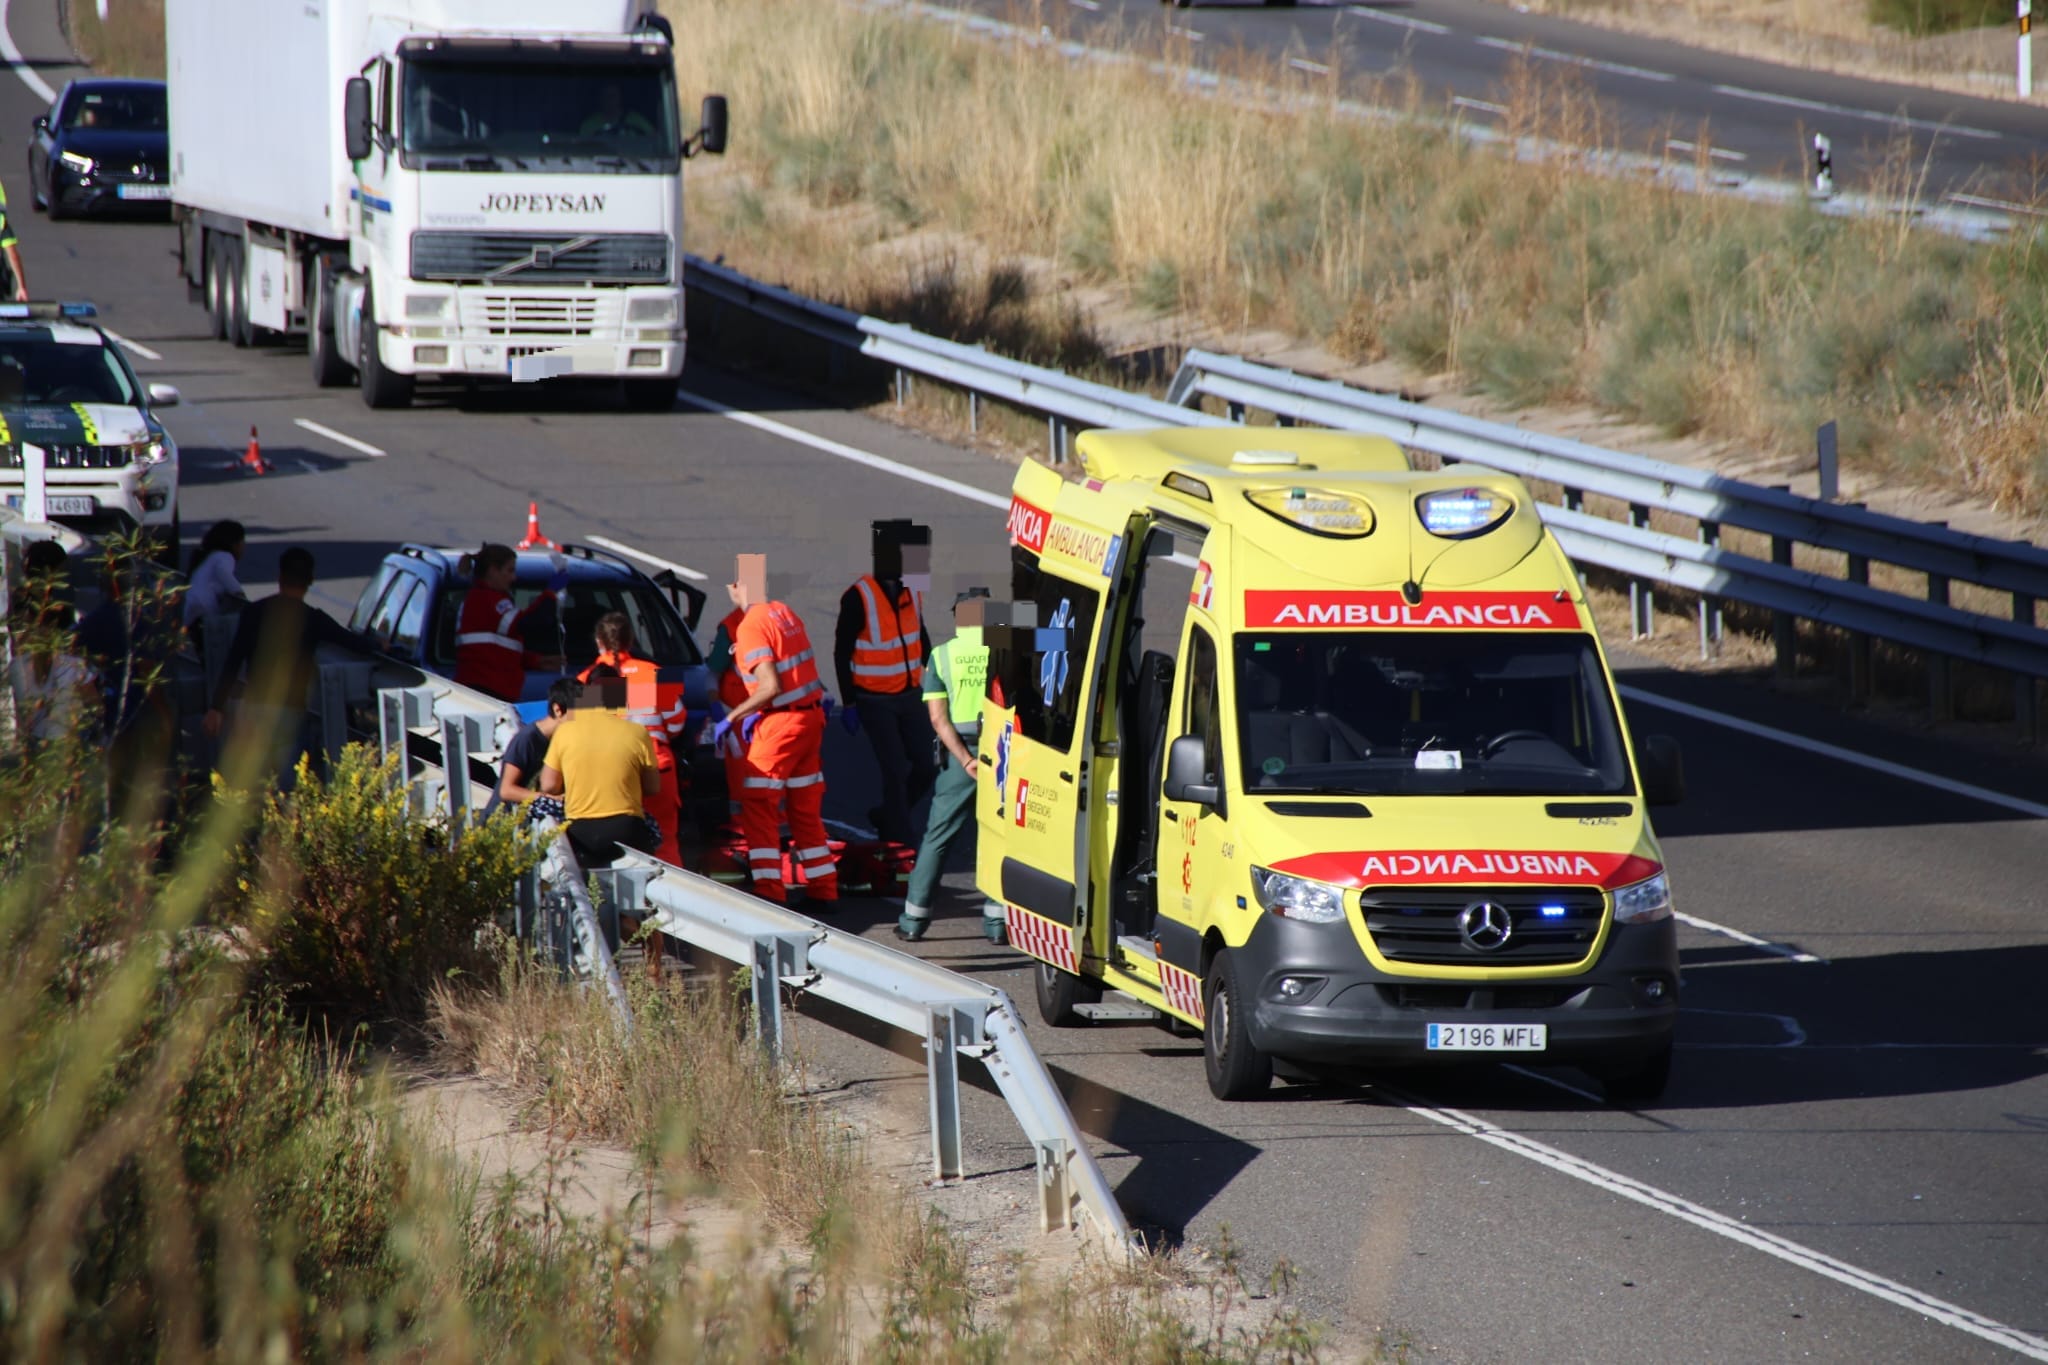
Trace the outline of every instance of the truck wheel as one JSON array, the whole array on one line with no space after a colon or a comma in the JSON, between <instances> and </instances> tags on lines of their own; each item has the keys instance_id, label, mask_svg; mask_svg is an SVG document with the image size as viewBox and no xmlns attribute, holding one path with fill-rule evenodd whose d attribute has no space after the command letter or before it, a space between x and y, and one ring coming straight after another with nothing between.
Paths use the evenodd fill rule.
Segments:
<instances>
[{"instance_id":1,"label":"truck wheel","mask_svg":"<svg viewBox=\"0 0 2048 1365\"><path fill-rule=\"evenodd\" d=\"M1649 1056L1619 1067L1596 1067L1593 1072L1601 1082L1607 1099L1612 1103L1631 1107L1651 1103L1661 1098L1668 1085L1673 1063L1673 1046L1669 1041Z\"/></svg>"},{"instance_id":2,"label":"truck wheel","mask_svg":"<svg viewBox=\"0 0 2048 1365\"><path fill-rule=\"evenodd\" d=\"M229 301L227 296L226 273L223 258L224 254L218 237L208 233L205 250L204 268L205 278L204 285L206 305L212 337L216 340L226 340L229 332Z\"/></svg>"},{"instance_id":3,"label":"truck wheel","mask_svg":"<svg viewBox=\"0 0 2048 1365\"><path fill-rule=\"evenodd\" d=\"M1249 1000L1241 985L1232 954L1226 951L1217 954L1206 980L1204 1051L1206 1077L1213 1096L1228 1101L1251 1099L1263 1094L1269 1087L1273 1072L1272 1059L1254 1046L1248 1032Z\"/></svg>"},{"instance_id":4,"label":"truck wheel","mask_svg":"<svg viewBox=\"0 0 2048 1365\"><path fill-rule=\"evenodd\" d=\"M372 409L391 409L408 407L414 401L414 377L390 371L382 362L379 341L382 328L366 315L359 326L359 353L357 369L363 401ZM366 290L365 297L366 304L369 296Z\"/></svg>"},{"instance_id":5,"label":"truck wheel","mask_svg":"<svg viewBox=\"0 0 2048 1365\"><path fill-rule=\"evenodd\" d=\"M668 413L674 406L678 383L673 378L655 379L627 379L623 381L623 398L625 407L630 411L645 413Z\"/></svg>"},{"instance_id":6,"label":"truck wheel","mask_svg":"<svg viewBox=\"0 0 2048 1365\"><path fill-rule=\"evenodd\" d=\"M230 344L237 348L249 348L253 343L253 329L249 319L246 272L244 266L244 254L238 242L230 239L223 249L223 258L226 269L225 291L229 304L228 327Z\"/></svg>"},{"instance_id":7,"label":"truck wheel","mask_svg":"<svg viewBox=\"0 0 2048 1365\"><path fill-rule=\"evenodd\" d=\"M307 293L309 302L308 351L313 380L320 388L336 388L348 384L352 377L350 366L340 353L333 330L331 281L324 265L316 262L311 268Z\"/></svg>"},{"instance_id":8,"label":"truck wheel","mask_svg":"<svg viewBox=\"0 0 2048 1365\"><path fill-rule=\"evenodd\" d=\"M1037 962L1034 974L1035 992L1042 1021L1054 1027L1076 1027L1088 1022L1075 1010L1077 1005L1098 1003L1102 996L1102 986L1043 962Z\"/></svg>"}]
</instances>

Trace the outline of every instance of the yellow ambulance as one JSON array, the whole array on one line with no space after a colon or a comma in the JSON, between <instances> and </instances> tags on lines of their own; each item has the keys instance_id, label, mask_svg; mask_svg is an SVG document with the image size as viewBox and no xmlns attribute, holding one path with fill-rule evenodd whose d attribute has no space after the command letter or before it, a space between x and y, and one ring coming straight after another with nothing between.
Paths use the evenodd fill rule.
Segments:
<instances>
[{"instance_id":1,"label":"yellow ambulance","mask_svg":"<svg viewBox=\"0 0 2048 1365\"><path fill-rule=\"evenodd\" d=\"M1030 464L1017 473L1010 510L1011 599L990 613L990 686L979 743L977 885L1005 908L1011 943L1037 960L1038 1005L1049 1024L1154 1012L1203 1032L1209 1087L1226 1100L1258 1095L1274 1075L1488 1059L1582 1066L1622 1102L1655 1098L1669 1075L1679 979L1670 887L1646 809L1683 794L1679 754L1669 738L1631 739L1580 581L1519 479L1468 467L1419 472L1384 438L1294 429L1211 428L1083 433L1077 444L1085 482Z\"/></svg>"}]
</instances>

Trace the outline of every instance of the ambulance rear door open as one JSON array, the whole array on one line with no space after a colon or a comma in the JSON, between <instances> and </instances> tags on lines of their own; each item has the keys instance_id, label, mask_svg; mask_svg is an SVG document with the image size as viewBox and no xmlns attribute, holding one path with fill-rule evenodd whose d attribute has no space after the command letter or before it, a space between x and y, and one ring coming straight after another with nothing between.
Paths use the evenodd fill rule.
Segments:
<instances>
[{"instance_id":1,"label":"ambulance rear door open","mask_svg":"<svg viewBox=\"0 0 2048 1365\"><path fill-rule=\"evenodd\" d=\"M1095 770L1094 735L1110 659L1109 636L1118 614L1116 596L1128 525L1109 527L1099 523L1119 510L1117 502L1046 487L1042 506L1014 493L1010 525L1013 547L1012 612L1034 611L1035 625L991 632L990 697L985 704L976 808L979 827L977 883L1006 905L1012 942L1031 955L1077 975L1088 952L1090 793L1101 778Z\"/></svg>"}]
</instances>

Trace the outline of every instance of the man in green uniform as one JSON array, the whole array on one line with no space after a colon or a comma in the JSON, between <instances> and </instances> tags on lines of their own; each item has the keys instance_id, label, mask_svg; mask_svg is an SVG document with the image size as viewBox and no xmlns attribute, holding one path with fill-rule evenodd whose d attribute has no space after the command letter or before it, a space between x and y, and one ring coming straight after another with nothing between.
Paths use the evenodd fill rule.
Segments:
<instances>
[{"instance_id":1,"label":"man in green uniform","mask_svg":"<svg viewBox=\"0 0 2048 1365\"><path fill-rule=\"evenodd\" d=\"M29 298L25 276L17 241L7 209L4 191L0 191L0 272L4 272L6 278L0 281L0 293L10 300L24 302Z\"/></svg>"},{"instance_id":2,"label":"man in green uniform","mask_svg":"<svg viewBox=\"0 0 2048 1365\"><path fill-rule=\"evenodd\" d=\"M961 594L954 602L955 636L933 650L923 676L922 692L933 728L945 755L933 791L929 820L907 888L906 904L894 930L898 938L914 942L926 935L949 846L964 832L972 832L978 763L973 748L979 732L989 653L983 639L984 606L990 595L986 587L975 587ZM998 906L984 904L983 931L990 942L1003 943L1006 925Z\"/></svg>"}]
</instances>

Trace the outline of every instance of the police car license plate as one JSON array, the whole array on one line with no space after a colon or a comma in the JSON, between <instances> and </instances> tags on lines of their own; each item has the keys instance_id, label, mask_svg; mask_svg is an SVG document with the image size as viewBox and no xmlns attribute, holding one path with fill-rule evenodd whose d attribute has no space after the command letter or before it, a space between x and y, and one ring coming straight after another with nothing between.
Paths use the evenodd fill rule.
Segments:
<instances>
[{"instance_id":1,"label":"police car license plate","mask_svg":"<svg viewBox=\"0 0 2048 1365\"><path fill-rule=\"evenodd\" d=\"M123 184L116 187L117 198L129 200L167 200L170 195L170 186L160 184Z\"/></svg>"},{"instance_id":2,"label":"police car license plate","mask_svg":"<svg viewBox=\"0 0 2048 1365\"><path fill-rule=\"evenodd\" d=\"M97 510L94 498L90 496L73 495L69 496L47 496L46 501L48 512L52 515L87 516L93 515Z\"/></svg>"},{"instance_id":3,"label":"police car license plate","mask_svg":"<svg viewBox=\"0 0 2048 1365\"><path fill-rule=\"evenodd\" d=\"M1547 1043L1547 1026L1538 1024L1489 1024L1429 1023L1427 1027L1427 1050L1540 1052L1545 1050Z\"/></svg>"}]
</instances>

